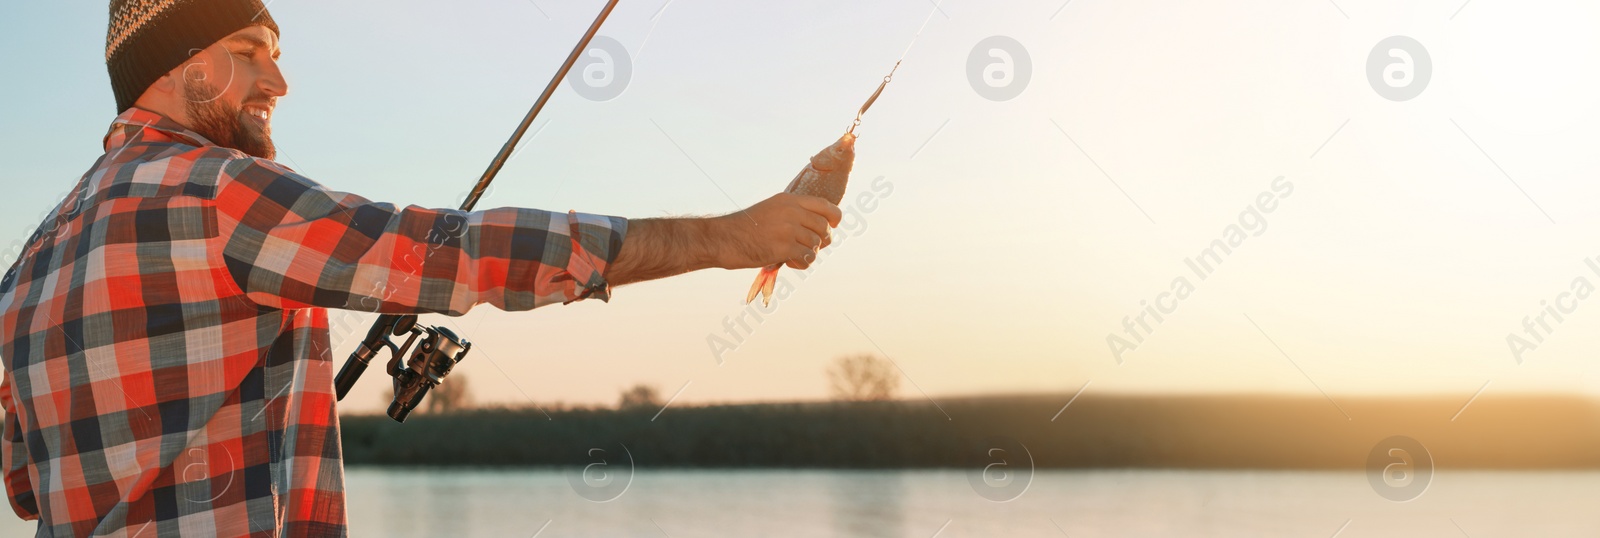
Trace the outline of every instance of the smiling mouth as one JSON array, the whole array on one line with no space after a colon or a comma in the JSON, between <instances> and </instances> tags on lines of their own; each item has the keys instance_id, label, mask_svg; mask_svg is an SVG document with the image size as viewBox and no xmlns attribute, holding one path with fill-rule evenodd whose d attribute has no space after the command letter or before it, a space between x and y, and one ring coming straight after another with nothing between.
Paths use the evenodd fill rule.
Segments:
<instances>
[{"instance_id":1,"label":"smiling mouth","mask_svg":"<svg viewBox=\"0 0 1600 538\"><path fill-rule=\"evenodd\" d=\"M264 124L270 121L272 111L270 107L250 104L252 105L244 105L241 109L241 113L256 120Z\"/></svg>"}]
</instances>

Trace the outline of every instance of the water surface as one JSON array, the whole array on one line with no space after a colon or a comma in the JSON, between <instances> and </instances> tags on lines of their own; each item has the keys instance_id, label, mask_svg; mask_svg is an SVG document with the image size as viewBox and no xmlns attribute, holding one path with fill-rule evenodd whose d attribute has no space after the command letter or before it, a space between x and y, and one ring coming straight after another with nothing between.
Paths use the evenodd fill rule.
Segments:
<instances>
[{"instance_id":1,"label":"water surface","mask_svg":"<svg viewBox=\"0 0 1600 538\"><path fill-rule=\"evenodd\" d=\"M945 470L871 471L681 471L639 470L620 497L600 504L580 496L560 470L424 470L357 467L348 470L348 508L353 537L651 537L655 538L860 536L920 538L993 537L1041 538L1119 536L1166 537L1302 536L1311 537L1394 537L1600 536L1600 472L1467 472L1439 470L1422 496L1401 504L1376 495L1364 474L1352 472L1038 471L1019 498L996 503L977 494L964 472ZM33 524L0 518L0 536L32 536Z\"/></svg>"},{"instance_id":2,"label":"water surface","mask_svg":"<svg viewBox=\"0 0 1600 538\"><path fill-rule=\"evenodd\" d=\"M1600 472L1437 472L1425 493L1410 502L1396 503L1376 494L1363 473L1351 472L1046 471L1036 473L1024 494L1009 502L994 502L978 495L964 472L935 470L889 471L638 471L624 494L609 502L595 503L578 495L562 472L553 470L461 471L367 469L349 470L350 517L354 536L444 536L637 537L869 536L921 538L938 537L1257 536L1360 537L1371 536L1600 536Z\"/></svg>"}]
</instances>

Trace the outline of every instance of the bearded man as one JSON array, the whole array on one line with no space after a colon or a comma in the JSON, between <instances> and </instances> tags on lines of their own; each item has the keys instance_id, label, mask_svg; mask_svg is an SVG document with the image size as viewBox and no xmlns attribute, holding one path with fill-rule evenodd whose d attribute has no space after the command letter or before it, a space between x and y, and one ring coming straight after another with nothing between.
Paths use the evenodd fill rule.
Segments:
<instances>
[{"instance_id":1,"label":"bearded man","mask_svg":"<svg viewBox=\"0 0 1600 538\"><path fill-rule=\"evenodd\" d=\"M328 188L273 161L272 117L289 87L279 68L279 27L259 0L112 0L105 57L118 112L104 140L105 152L45 219L0 283L0 353L5 361L0 401L6 411L0 450L8 500L19 517L39 520L38 536L345 536L344 487L327 309L462 315L481 302L512 312L589 298L608 299L612 287L708 268L807 267L840 219L839 208L819 198L780 194L729 217L638 219L513 207L472 212L394 206Z\"/></svg>"}]
</instances>

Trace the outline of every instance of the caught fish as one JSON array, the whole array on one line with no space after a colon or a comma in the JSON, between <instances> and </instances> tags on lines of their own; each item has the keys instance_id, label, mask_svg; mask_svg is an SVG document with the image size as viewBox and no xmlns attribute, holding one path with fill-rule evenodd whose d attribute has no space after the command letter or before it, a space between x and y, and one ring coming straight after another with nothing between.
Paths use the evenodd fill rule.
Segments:
<instances>
[{"instance_id":1,"label":"caught fish","mask_svg":"<svg viewBox=\"0 0 1600 538\"><path fill-rule=\"evenodd\" d=\"M836 205L842 201L855 156L856 129L861 125L863 116L877 101L893 78L905 57L939 9L940 2L934 2L934 7L902 54L876 89L859 109L852 124L838 140L812 157L809 163L791 182L784 192L820 197ZM758 293L763 296L763 306L769 306L777 279L777 273L783 264L776 264L762 268L747 295L746 304L750 303Z\"/></svg>"},{"instance_id":2,"label":"caught fish","mask_svg":"<svg viewBox=\"0 0 1600 538\"><path fill-rule=\"evenodd\" d=\"M855 155L854 147L856 136L848 131L840 139L811 158L809 162L790 183L784 192L819 197L837 205L841 202L847 186ZM777 273L783 264L775 264L761 269L746 298L746 304L751 303L758 293L762 295L764 307L769 305L777 279Z\"/></svg>"}]
</instances>

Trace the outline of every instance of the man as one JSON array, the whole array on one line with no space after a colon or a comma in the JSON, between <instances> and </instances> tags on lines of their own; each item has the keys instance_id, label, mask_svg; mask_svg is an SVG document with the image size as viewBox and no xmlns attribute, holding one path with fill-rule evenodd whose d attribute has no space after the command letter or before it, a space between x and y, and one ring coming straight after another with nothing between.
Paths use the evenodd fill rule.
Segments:
<instances>
[{"instance_id":1,"label":"man","mask_svg":"<svg viewBox=\"0 0 1600 538\"><path fill-rule=\"evenodd\" d=\"M39 536L190 536L345 535L341 455L326 307L380 312L463 314L480 302L513 312L589 298L607 299L611 287L706 268L753 268L781 262L804 269L841 219L838 207L816 198L782 194L725 217L639 220L514 208L469 212L388 205L326 188L274 162L270 126L276 103L289 89L278 67L278 27L259 0L112 0L106 55L119 113L104 141L106 152L45 220L0 284L0 350L6 372L0 395L5 410L3 464L7 498L19 516L40 521Z\"/></svg>"}]
</instances>

